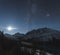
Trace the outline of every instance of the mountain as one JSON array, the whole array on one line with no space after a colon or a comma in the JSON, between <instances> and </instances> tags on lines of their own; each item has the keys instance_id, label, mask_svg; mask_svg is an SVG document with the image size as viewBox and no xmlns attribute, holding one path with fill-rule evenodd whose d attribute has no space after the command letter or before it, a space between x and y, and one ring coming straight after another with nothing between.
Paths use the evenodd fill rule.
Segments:
<instances>
[{"instance_id":1,"label":"mountain","mask_svg":"<svg viewBox=\"0 0 60 55\"><path fill-rule=\"evenodd\" d=\"M24 34L22 34L18 32L19 33L15 33L14 36L24 36Z\"/></svg>"},{"instance_id":2,"label":"mountain","mask_svg":"<svg viewBox=\"0 0 60 55\"><path fill-rule=\"evenodd\" d=\"M48 41L50 38L52 40L53 37L57 39L60 39L60 31L55 30L48 28L39 28L41 29L33 30L29 32L24 36L27 36L23 38L27 40L30 39L34 39L44 41Z\"/></svg>"},{"instance_id":3,"label":"mountain","mask_svg":"<svg viewBox=\"0 0 60 55\"><path fill-rule=\"evenodd\" d=\"M22 34L18 32L19 33L15 33L13 36L16 38L23 38L24 36L24 34Z\"/></svg>"},{"instance_id":4,"label":"mountain","mask_svg":"<svg viewBox=\"0 0 60 55\"><path fill-rule=\"evenodd\" d=\"M8 38L13 39L17 39L18 38L19 39L23 37L24 35L25 34L15 33L14 35L6 34L4 35Z\"/></svg>"},{"instance_id":5,"label":"mountain","mask_svg":"<svg viewBox=\"0 0 60 55\"><path fill-rule=\"evenodd\" d=\"M5 37L9 38L7 39L11 39L14 40L12 39L16 40L16 38L12 35L6 33L5 35L4 33Z\"/></svg>"},{"instance_id":6,"label":"mountain","mask_svg":"<svg viewBox=\"0 0 60 55\"><path fill-rule=\"evenodd\" d=\"M28 31L25 35L20 33L19 32L14 34L15 35L5 34L5 36L9 38L18 39L22 38L22 39L26 40L30 39L31 40L36 40L45 41L52 40L53 37L57 39L60 39L60 31L49 28L42 28L34 30L33 30L29 32Z\"/></svg>"},{"instance_id":7,"label":"mountain","mask_svg":"<svg viewBox=\"0 0 60 55\"><path fill-rule=\"evenodd\" d=\"M12 37L12 35L6 33L5 36L8 37Z\"/></svg>"}]
</instances>

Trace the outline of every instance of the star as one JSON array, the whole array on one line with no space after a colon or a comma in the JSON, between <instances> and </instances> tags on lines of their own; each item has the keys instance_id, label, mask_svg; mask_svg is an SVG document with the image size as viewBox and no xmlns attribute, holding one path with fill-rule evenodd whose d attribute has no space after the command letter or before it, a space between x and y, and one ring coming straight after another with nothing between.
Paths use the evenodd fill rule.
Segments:
<instances>
[{"instance_id":1,"label":"star","mask_svg":"<svg viewBox=\"0 0 60 55\"><path fill-rule=\"evenodd\" d=\"M46 14L47 17L51 16L49 15L51 14Z\"/></svg>"}]
</instances>

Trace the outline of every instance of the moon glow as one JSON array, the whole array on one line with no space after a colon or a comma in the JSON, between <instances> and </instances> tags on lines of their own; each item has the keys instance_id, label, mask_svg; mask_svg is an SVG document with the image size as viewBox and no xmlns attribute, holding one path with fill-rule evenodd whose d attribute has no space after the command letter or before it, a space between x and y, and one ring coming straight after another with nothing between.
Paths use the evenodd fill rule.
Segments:
<instances>
[{"instance_id":1,"label":"moon glow","mask_svg":"<svg viewBox=\"0 0 60 55\"><path fill-rule=\"evenodd\" d=\"M11 31L15 29L17 29L12 27L13 26L8 26L6 29L9 31Z\"/></svg>"}]
</instances>

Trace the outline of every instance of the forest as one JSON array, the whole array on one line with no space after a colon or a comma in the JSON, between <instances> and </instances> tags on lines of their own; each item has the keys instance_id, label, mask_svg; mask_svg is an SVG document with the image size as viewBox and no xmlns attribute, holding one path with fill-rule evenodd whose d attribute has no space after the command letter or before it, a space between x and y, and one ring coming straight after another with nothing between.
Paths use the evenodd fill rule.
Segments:
<instances>
[{"instance_id":1,"label":"forest","mask_svg":"<svg viewBox=\"0 0 60 55\"><path fill-rule=\"evenodd\" d=\"M35 55L36 54L36 50L40 50L40 55L42 52L42 55L47 55L44 53L48 52L54 55L60 55L59 49L60 51L60 44L59 46L60 42L60 39L56 39L53 37L51 41L49 38L49 41L44 41L46 42L36 40L32 40L32 38L29 42L29 40L23 40L19 38L19 40L10 39L6 37L2 31L0 31L0 55ZM26 44L22 43L23 41L28 43L31 43L31 45ZM31 41L32 42L30 42L30 41ZM37 55L38 55L38 54L37 53Z\"/></svg>"}]
</instances>

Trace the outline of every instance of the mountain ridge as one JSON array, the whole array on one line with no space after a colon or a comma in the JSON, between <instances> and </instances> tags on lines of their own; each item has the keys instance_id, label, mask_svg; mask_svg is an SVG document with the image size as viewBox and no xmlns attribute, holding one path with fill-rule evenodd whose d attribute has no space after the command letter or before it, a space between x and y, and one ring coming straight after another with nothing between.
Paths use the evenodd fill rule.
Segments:
<instances>
[{"instance_id":1,"label":"mountain ridge","mask_svg":"<svg viewBox=\"0 0 60 55\"><path fill-rule=\"evenodd\" d=\"M26 36L25 39L35 39L33 38L39 39L45 41L49 40L47 39L52 39L53 37L59 39L60 39L60 31L54 30L55 29L45 28L41 28L39 29L33 30L29 32L24 36Z\"/></svg>"},{"instance_id":2,"label":"mountain ridge","mask_svg":"<svg viewBox=\"0 0 60 55\"><path fill-rule=\"evenodd\" d=\"M26 40L31 39L35 39L39 40L48 41L50 38L52 40L53 37L57 39L60 39L60 31L49 28L44 27L46 28L41 28L30 31L25 34L22 34L18 32L13 35L8 34L6 35L5 33L5 36L13 38L13 37L16 38L20 39L21 38Z\"/></svg>"}]
</instances>

